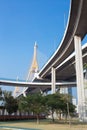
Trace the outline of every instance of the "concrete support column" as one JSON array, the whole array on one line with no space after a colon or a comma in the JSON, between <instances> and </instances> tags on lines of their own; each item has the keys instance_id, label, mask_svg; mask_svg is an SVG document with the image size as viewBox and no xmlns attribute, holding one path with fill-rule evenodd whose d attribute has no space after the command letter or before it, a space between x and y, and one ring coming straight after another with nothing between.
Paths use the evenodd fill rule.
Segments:
<instances>
[{"instance_id":1,"label":"concrete support column","mask_svg":"<svg viewBox=\"0 0 87 130\"><path fill-rule=\"evenodd\" d=\"M85 102L84 89L84 83L83 78L84 80L83 76L84 78L83 73L83 68L82 53L81 42L81 38L77 36L74 36L74 41L75 49L75 53L76 67L76 72L77 86L77 90L78 102L78 106L79 118L83 120L84 120L85 114L85 104L84 106Z\"/></svg>"},{"instance_id":2,"label":"concrete support column","mask_svg":"<svg viewBox=\"0 0 87 130\"><path fill-rule=\"evenodd\" d=\"M55 85L56 81L56 74L55 69L56 68L52 67L51 72L51 80L52 84L51 88L52 94L56 92L56 83Z\"/></svg>"}]
</instances>

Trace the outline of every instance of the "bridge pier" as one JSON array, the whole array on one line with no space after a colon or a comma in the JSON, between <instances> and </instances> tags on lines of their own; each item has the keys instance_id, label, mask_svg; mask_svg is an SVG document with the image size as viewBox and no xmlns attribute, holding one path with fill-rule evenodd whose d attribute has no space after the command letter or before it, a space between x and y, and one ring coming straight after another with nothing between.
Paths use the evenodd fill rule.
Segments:
<instances>
[{"instance_id":1,"label":"bridge pier","mask_svg":"<svg viewBox=\"0 0 87 130\"><path fill-rule=\"evenodd\" d=\"M52 94L56 92L56 71L54 67L52 67L51 72L51 83L52 81L51 92Z\"/></svg>"},{"instance_id":2,"label":"bridge pier","mask_svg":"<svg viewBox=\"0 0 87 130\"><path fill-rule=\"evenodd\" d=\"M81 44L81 38L77 36L74 36L74 40L75 52L76 68L76 74L77 86L77 90L78 104L78 111L80 120L84 121L86 117L85 102L84 86L84 82L83 69L82 53Z\"/></svg>"}]
</instances>

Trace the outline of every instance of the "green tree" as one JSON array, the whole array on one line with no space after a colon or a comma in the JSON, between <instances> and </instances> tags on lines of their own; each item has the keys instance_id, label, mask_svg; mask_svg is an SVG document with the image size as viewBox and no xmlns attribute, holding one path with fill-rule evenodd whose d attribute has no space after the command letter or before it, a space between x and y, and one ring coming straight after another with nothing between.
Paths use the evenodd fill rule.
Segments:
<instances>
[{"instance_id":1,"label":"green tree","mask_svg":"<svg viewBox=\"0 0 87 130\"><path fill-rule=\"evenodd\" d=\"M62 102L61 101L60 94L58 93L56 94L52 94L48 95L44 98L46 98L46 106L48 107L49 111L50 113L51 111L52 119L53 123L54 121L54 112L59 110L60 112Z\"/></svg>"},{"instance_id":2,"label":"green tree","mask_svg":"<svg viewBox=\"0 0 87 130\"><path fill-rule=\"evenodd\" d=\"M52 120L54 123L54 112L58 113L60 115L59 118L60 120L61 118L61 113L67 114L66 115L67 118L67 115L75 112L75 107L71 102L71 96L67 95L69 94L65 94L55 93L57 94L52 94L48 95L44 98L46 98L46 106L48 107L49 111L50 113L51 111L52 116Z\"/></svg>"},{"instance_id":3,"label":"green tree","mask_svg":"<svg viewBox=\"0 0 87 130\"><path fill-rule=\"evenodd\" d=\"M2 95L3 93L1 87L0 90L0 100L1 102L3 98Z\"/></svg>"},{"instance_id":4,"label":"green tree","mask_svg":"<svg viewBox=\"0 0 87 130\"><path fill-rule=\"evenodd\" d=\"M84 63L84 70L85 68L87 72L87 63Z\"/></svg>"},{"instance_id":5,"label":"green tree","mask_svg":"<svg viewBox=\"0 0 87 130\"><path fill-rule=\"evenodd\" d=\"M36 115L37 115L37 123L39 123L39 115L43 114L47 114L46 115L50 113L51 113L52 117L52 121L54 122L54 112L58 111L60 113L60 117L61 117L61 113L63 113L67 115L68 115L68 111L69 110L69 113L73 113L75 109L75 108L70 101L71 99L69 95L59 94L61 93L52 94L44 96L39 93L35 94L30 94L25 97L21 97L19 101L19 109L23 112L25 111L30 112ZM67 102L69 106L68 110L67 111Z\"/></svg>"},{"instance_id":6,"label":"green tree","mask_svg":"<svg viewBox=\"0 0 87 130\"><path fill-rule=\"evenodd\" d=\"M66 118L64 119L68 119L67 118L68 115L69 122L70 124L70 116L72 116L75 112L75 110L76 106L72 104L72 96L68 94L61 94L63 102L62 112L67 116L65 116Z\"/></svg>"},{"instance_id":7,"label":"green tree","mask_svg":"<svg viewBox=\"0 0 87 130\"><path fill-rule=\"evenodd\" d=\"M25 97L21 96L23 97L18 97L18 109L20 113L21 116L21 113L25 112L29 112L29 108L27 100L27 97Z\"/></svg>"},{"instance_id":8,"label":"green tree","mask_svg":"<svg viewBox=\"0 0 87 130\"><path fill-rule=\"evenodd\" d=\"M4 110L3 101L3 92L1 88L0 89L0 109L2 110L2 114L4 114Z\"/></svg>"},{"instance_id":9,"label":"green tree","mask_svg":"<svg viewBox=\"0 0 87 130\"><path fill-rule=\"evenodd\" d=\"M24 111L27 111L32 113L33 111L33 114L37 116L37 123L39 123L39 116L46 111L43 101L43 96L39 93L35 93L37 94L30 94L23 98L24 99L20 102L20 106L19 107L23 110L24 108Z\"/></svg>"},{"instance_id":10,"label":"green tree","mask_svg":"<svg viewBox=\"0 0 87 130\"><path fill-rule=\"evenodd\" d=\"M16 113L18 109L18 106L17 99L16 99L12 96L12 92L4 91L4 102L5 108L9 114L10 116L12 113Z\"/></svg>"},{"instance_id":11,"label":"green tree","mask_svg":"<svg viewBox=\"0 0 87 130\"><path fill-rule=\"evenodd\" d=\"M85 79L87 79L87 63L84 63L83 68L86 72L85 75Z\"/></svg>"}]
</instances>

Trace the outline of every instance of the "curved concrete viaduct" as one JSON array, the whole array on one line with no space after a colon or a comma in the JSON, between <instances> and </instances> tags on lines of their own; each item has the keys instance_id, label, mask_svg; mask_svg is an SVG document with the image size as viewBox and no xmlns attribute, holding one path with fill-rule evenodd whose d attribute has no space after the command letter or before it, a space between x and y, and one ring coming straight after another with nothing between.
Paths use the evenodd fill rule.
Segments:
<instances>
[{"instance_id":1,"label":"curved concrete viaduct","mask_svg":"<svg viewBox=\"0 0 87 130\"><path fill-rule=\"evenodd\" d=\"M75 52L73 53L67 58L58 66L56 68L56 79L57 83L59 81L76 81L76 74L75 63L76 65L75 60ZM83 64L87 62L87 44L86 44L82 46L82 50Z\"/></svg>"},{"instance_id":2,"label":"curved concrete viaduct","mask_svg":"<svg viewBox=\"0 0 87 130\"><path fill-rule=\"evenodd\" d=\"M71 2L71 6L70 11L69 18L66 30L63 38L60 45L57 50L54 54L42 69L39 74L40 77L43 78L49 78L49 76L51 77L52 85L52 93L55 93L56 89L55 90L55 85L56 79L60 78L57 76L59 76L56 71L56 69L66 58L70 56L75 49L75 57L76 65L75 63L76 73L77 88L78 100L78 108L80 120L81 118L83 121L87 114L86 113L85 95L84 88L83 65L82 57L81 42L87 33L87 0L72 0ZM63 72L61 76L63 79ZM72 70L70 68L70 70L72 74ZM87 61L86 62L87 64Z\"/></svg>"},{"instance_id":3,"label":"curved concrete viaduct","mask_svg":"<svg viewBox=\"0 0 87 130\"><path fill-rule=\"evenodd\" d=\"M44 78L51 72L51 68L53 67L55 68L60 64L73 52L74 52L74 36L76 35L81 37L81 40L83 40L83 39L87 33L87 0L72 0L71 3L70 11L69 16L68 22L67 25L65 32L65 33L59 47L58 48L54 54L45 65L42 69L39 74L40 77Z\"/></svg>"},{"instance_id":4,"label":"curved concrete viaduct","mask_svg":"<svg viewBox=\"0 0 87 130\"><path fill-rule=\"evenodd\" d=\"M63 82L61 81L67 81L65 80L70 81L76 80L76 76L75 61L75 52L73 53L69 56L61 63L56 67L55 66L56 74L56 79L57 83L59 81ZM87 63L87 43L82 46L82 50L83 64L86 63ZM51 69L50 72L46 74L44 81L46 79L47 80L48 78L48 81L51 81Z\"/></svg>"}]
</instances>

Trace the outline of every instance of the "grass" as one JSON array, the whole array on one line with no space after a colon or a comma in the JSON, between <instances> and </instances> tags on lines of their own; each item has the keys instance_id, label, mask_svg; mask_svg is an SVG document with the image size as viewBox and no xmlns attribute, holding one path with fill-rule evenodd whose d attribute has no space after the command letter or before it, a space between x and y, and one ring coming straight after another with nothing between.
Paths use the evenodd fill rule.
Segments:
<instances>
[{"instance_id":1,"label":"grass","mask_svg":"<svg viewBox=\"0 0 87 130\"><path fill-rule=\"evenodd\" d=\"M34 121L16 121L4 122L0 122L0 126L17 127L15 128L32 128L42 130L87 130L87 124L83 124L75 121L76 122L72 122L74 123L70 125L63 122L57 122L53 123L50 121L48 121L44 120L46 121L41 121L40 124L38 124ZM5 130L7 129L4 129L0 128L0 130ZM12 130L10 128L8 130Z\"/></svg>"}]
</instances>

